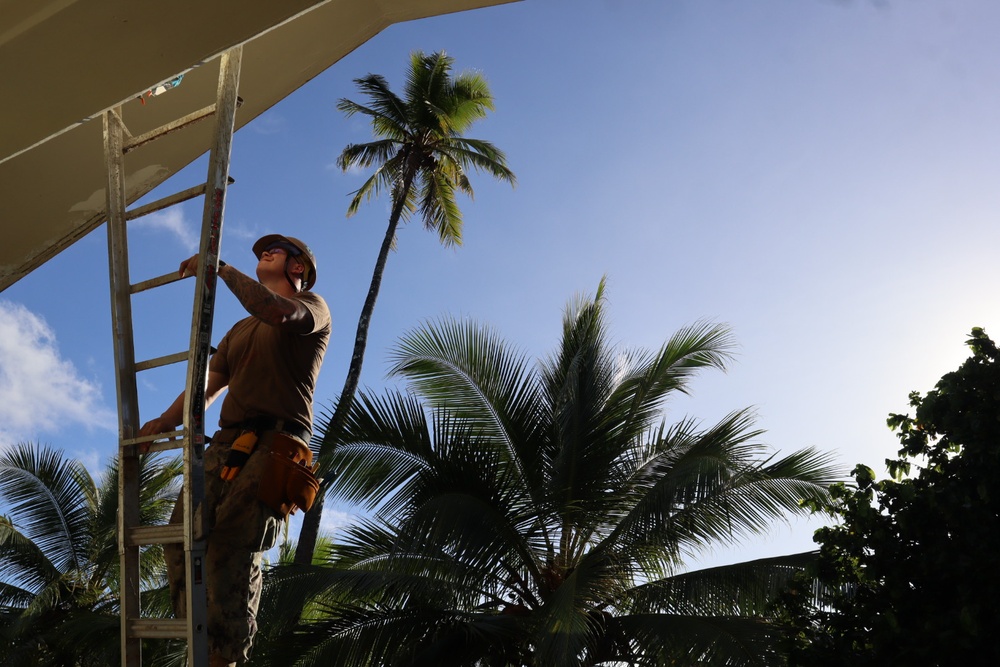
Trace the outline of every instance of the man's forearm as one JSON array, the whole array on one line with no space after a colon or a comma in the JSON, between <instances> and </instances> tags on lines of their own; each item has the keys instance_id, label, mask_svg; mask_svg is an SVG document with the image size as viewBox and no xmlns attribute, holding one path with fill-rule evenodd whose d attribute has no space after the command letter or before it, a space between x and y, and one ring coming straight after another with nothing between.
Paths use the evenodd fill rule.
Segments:
<instances>
[{"instance_id":1,"label":"man's forearm","mask_svg":"<svg viewBox=\"0 0 1000 667\"><path fill-rule=\"evenodd\" d=\"M219 267L218 276L222 279L244 307L250 314L269 324L280 325L295 314L299 306L293 301L275 293L257 281L251 278L229 265Z\"/></svg>"},{"instance_id":2,"label":"man's forearm","mask_svg":"<svg viewBox=\"0 0 1000 667\"><path fill-rule=\"evenodd\" d=\"M185 402L186 392L181 392L169 407L159 417L147 422L140 428L139 435L144 436L155 435L168 432L180 426L184 420L183 414ZM209 370L206 387L205 406L206 410L222 393L228 385L228 375L223 373ZM147 446L143 453L148 450L148 442Z\"/></svg>"},{"instance_id":3,"label":"man's forearm","mask_svg":"<svg viewBox=\"0 0 1000 667\"><path fill-rule=\"evenodd\" d=\"M183 423L183 413L185 393L181 392L171 405L161 414L160 419L168 423L172 427L177 427Z\"/></svg>"}]
</instances>

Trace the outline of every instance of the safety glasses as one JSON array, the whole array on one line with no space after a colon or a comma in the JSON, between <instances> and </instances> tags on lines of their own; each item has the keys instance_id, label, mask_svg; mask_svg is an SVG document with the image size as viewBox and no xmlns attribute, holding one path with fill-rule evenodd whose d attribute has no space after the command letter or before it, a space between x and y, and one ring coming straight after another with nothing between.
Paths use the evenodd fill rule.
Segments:
<instances>
[{"instance_id":1,"label":"safety glasses","mask_svg":"<svg viewBox=\"0 0 1000 667\"><path fill-rule=\"evenodd\" d=\"M284 242L278 241L267 246L263 251L273 255L275 250L281 250L290 256L295 257L300 255L301 251L293 245Z\"/></svg>"}]
</instances>

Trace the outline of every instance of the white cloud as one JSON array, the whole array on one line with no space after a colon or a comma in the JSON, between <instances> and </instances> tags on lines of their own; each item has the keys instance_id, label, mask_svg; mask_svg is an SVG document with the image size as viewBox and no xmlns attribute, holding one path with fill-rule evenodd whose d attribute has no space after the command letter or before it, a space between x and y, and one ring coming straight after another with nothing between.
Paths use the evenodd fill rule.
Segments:
<instances>
[{"instance_id":1,"label":"white cloud","mask_svg":"<svg viewBox=\"0 0 1000 667\"><path fill-rule=\"evenodd\" d=\"M262 234L258 231L256 227L250 228L237 223L225 225L224 233L226 237L232 237L237 240L246 241L256 241Z\"/></svg>"},{"instance_id":2,"label":"white cloud","mask_svg":"<svg viewBox=\"0 0 1000 667\"><path fill-rule=\"evenodd\" d=\"M338 509L327 503L324 507L320 525L320 534L328 537L360 521L363 516ZM298 510L289 520L289 534L293 540L297 539L301 529L304 513Z\"/></svg>"},{"instance_id":3,"label":"white cloud","mask_svg":"<svg viewBox=\"0 0 1000 667\"><path fill-rule=\"evenodd\" d=\"M81 376L71 361L61 358L54 333L44 320L21 305L7 301L0 301L0 440L14 441L39 432L55 432L71 424L114 431L118 428L114 411L104 405L100 385Z\"/></svg>"},{"instance_id":4,"label":"white cloud","mask_svg":"<svg viewBox=\"0 0 1000 667\"><path fill-rule=\"evenodd\" d=\"M271 135L285 131L287 124L286 120L283 116L270 112L262 115L250 123L248 127L252 128L257 134L266 135Z\"/></svg>"},{"instance_id":5,"label":"white cloud","mask_svg":"<svg viewBox=\"0 0 1000 667\"><path fill-rule=\"evenodd\" d=\"M357 522L359 518L352 514L328 507L324 507L320 523L320 533L329 536Z\"/></svg>"},{"instance_id":6,"label":"white cloud","mask_svg":"<svg viewBox=\"0 0 1000 667\"><path fill-rule=\"evenodd\" d=\"M132 224L137 228L144 228L159 231L165 231L174 235L181 244L192 254L199 251L200 239L193 224L186 221L182 207L176 207L153 213L138 219Z\"/></svg>"}]
</instances>

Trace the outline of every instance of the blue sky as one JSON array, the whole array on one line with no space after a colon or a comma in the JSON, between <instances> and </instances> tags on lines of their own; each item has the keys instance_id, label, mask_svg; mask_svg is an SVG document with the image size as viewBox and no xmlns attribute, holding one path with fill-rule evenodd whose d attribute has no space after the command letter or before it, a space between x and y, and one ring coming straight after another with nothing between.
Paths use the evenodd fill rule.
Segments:
<instances>
[{"instance_id":1,"label":"blue sky","mask_svg":"<svg viewBox=\"0 0 1000 667\"><path fill-rule=\"evenodd\" d=\"M416 223L399 232L399 251L391 256L374 318L362 384L376 390L385 385L385 352L398 335L427 319L449 314L489 322L532 357L547 355L559 335L563 307L575 293L593 292L602 276L608 275L608 308L615 339L625 346L656 348L678 327L705 318L731 324L741 349L730 371L697 378L692 395L667 405L667 419L689 414L709 422L735 409L755 405L766 443L783 452L809 446L836 453L845 470L862 461L880 471L897 446L884 421L889 411L905 411L908 391L928 389L967 355L963 340L973 325L999 336L997 304L1000 191L1000 40L1000 5L990 0L631 0L529 1L390 27L235 135L222 258L252 273L251 242L263 233L284 232L306 239L320 256L318 291L330 304L336 326L316 397L321 410L341 389L358 316L388 215L388 201L376 201L346 220L348 198L364 176L337 171L333 162L344 145L371 137L362 119L346 119L333 108L340 97L359 99L351 79L376 71L399 90L409 52L447 50L460 69L478 69L490 80L497 111L469 133L503 147L519 180L516 190L474 175L475 201L464 201L465 246L446 250ZM0 294L0 444L32 439L61 447L96 470L115 452L115 406L105 236L102 228ZM202 206L195 202L132 227L132 271L135 281L169 271L193 251ZM178 352L188 343L189 281L135 300L139 357ZM705 562L809 550L816 521L797 521L734 552L708 553ZM142 418L157 416L183 385L180 368L141 376ZM242 314L235 297L220 291L215 340ZM161 196L205 179L202 159L153 194ZM349 519L351 507L329 512L329 527Z\"/></svg>"}]
</instances>

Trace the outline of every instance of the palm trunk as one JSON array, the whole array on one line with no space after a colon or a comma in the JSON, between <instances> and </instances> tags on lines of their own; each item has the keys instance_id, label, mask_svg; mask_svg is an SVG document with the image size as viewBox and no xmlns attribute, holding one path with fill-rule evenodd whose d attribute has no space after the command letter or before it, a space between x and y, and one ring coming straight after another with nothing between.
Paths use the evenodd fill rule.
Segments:
<instances>
[{"instance_id":1,"label":"palm trunk","mask_svg":"<svg viewBox=\"0 0 1000 667\"><path fill-rule=\"evenodd\" d=\"M324 476L328 472L325 461L339 441L355 397L363 364L370 322L378 295L389 251L392 246L399 220L415 175L415 169L409 167L404 176L402 187L392 209L388 226L374 269L368 293L359 318L353 352L346 379L329 426L320 445L318 460L320 465L319 475ZM305 513L297 544L294 563L302 565L311 564L315 550L328 483L323 483L312 510Z\"/></svg>"}]
</instances>

